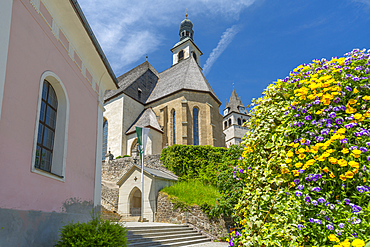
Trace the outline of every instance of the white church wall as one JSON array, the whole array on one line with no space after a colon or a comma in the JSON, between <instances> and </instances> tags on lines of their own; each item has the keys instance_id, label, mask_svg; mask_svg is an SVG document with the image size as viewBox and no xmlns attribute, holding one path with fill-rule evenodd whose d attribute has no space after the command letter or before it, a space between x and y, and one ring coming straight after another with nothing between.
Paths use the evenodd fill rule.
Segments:
<instances>
[{"instance_id":1,"label":"white church wall","mask_svg":"<svg viewBox=\"0 0 370 247\"><path fill-rule=\"evenodd\" d=\"M159 132L155 130L151 129L149 129L149 133L146 147L145 152L145 154L149 155L154 154L160 154L162 150L162 134ZM135 132L128 135L127 136L127 149L126 153L130 155L131 151L132 145L135 141L137 137Z\"/></svg>"},{"instance_id":2,"label":"white church wall","mask_svg":"<svg viewBox=\"0 0 370 247\"><path fill-rule=\"evenodd\" d=\"M114 157L120 156L123 154L121 152L123 140L123 134L122 136L123 131L122 126L123 128L123 117L124 109L123 111L124 101L124 96L123 94L109 101L104 105L105 111L102 116L107 119L108 123L107 151L110 150Z\"/></svg>"}]
</instances>

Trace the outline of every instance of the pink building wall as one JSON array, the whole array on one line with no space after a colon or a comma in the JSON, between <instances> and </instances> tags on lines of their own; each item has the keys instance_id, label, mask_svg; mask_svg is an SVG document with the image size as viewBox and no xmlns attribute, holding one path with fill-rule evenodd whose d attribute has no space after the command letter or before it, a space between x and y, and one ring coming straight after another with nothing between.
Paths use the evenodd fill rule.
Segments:
<instances>
[{"instance_id":1,"label":"pink building wall","mask_svg":"<svg viewBox=\"0 0 370 247\"><path fill-rule=\"evenodd\" d=\"M84 215L80 219L87 219L88 212L93 208L95 181L95 170L96 160L98 105L99 97L74 61L70 57L67 51L53 34L49 26L28 0L13 0L10 31L9 45L0 123L0 199L0 221L6 222L7 215L11 215L10 220L17 218L22 224L16 227L10 222L5 224L3 230L0 234L0 246L51 246L50 241L56 240L58 228L64 223L68 223L69 219L79 219L78 214ZM59 77L65 87L69 101L69 111L67 153L64 182L35 173L31 171L32 157L35 134L41 75L46 71L51 71ZM40 232L49 232L44 240L37 239ZM32 211L40 212L39 216L30 216ZM74 205L65 204L68 200L72 200ZM67 42L64 34L62 41ZM25 233L28 228L34 235L29 232ZM6 235L7 241L1 238ZM89 72L89 80L93 80ZM43 11L47 11L42 5Z\"/></svg>"}]
</instances>

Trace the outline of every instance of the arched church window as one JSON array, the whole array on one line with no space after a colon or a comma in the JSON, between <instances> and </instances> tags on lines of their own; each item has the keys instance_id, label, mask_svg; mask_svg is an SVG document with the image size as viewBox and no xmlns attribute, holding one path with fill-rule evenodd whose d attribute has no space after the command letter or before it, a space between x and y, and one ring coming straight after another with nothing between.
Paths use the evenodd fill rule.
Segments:
<instances>
[{"instance_id":1,"label":"arched church window","mask_svg":"<svg viewBox=\"0 0 370 247\"><path fill-rule=\"evenodd\" d=\"M44 171L51 172L54 143L58 102L56 94L54 89L50 83L46 80L44 80L42 91L42 96L40 113L39 122L37 142L36 152L35 167Z\"/></svg>"},{"instance_id":2,"label":"arched church window","mask_svg":"<svg viewBox=\"0 0 370 247\"><path fill-rule=\"evenodd\" d=\"M173 127L172 125L173 129L172 127L173 136L173 144L176 144L176 115L174 110L172 115L172 119Z\"/></svg>"},{"instance_id":3,"label":"arched church window","mask_svg":"<svg viewBox=\"0 0 370 247\"><path fill-rule=\"evenodd\" d=\"M239 117L237 121L239 126L242 124L241 119Z\"/></svg>"},{"instance_id":4,"label":"arched church window","mask_svg":"<svg viewBox=\"0 0 370 247\"><path fill-rule=\"evenodd\" d=\"M245 118L244 120L243 118L243 125L246 121Z\"/></svg>"},{"instance_id":5,"label":"arched church window","mask_svg":"<svg viewBox=\"0 0 370 247\"><path fill-rule=\"evenodd\" d=\"M184 57L184 52L182 49L178 54L178 59L179 61L183 59Z\"/></svg>"},{"instance_id":6,"label":"arched church window","mask_svg":"<svg viewBox=\"0 0 370 247\"><path fill-rule=\"evenodd\" d=\"M224 129L228 128L227 127L227 121L225 121L224 124Z\"/></svg>"},{"instance_id":7,"label":"arched church window","mask_svg":"<svg viewBox=\"0 0 370 247\"><path fill-rule=\"evenodd\" d=\"M228 122L229 128L231 125L231 119L229 119Z\"/></svg>"},{"instance_id":8,"label":"arched church window","mask_svg":"<svg viewBox=\"0 0 370 247\"><path fill-rule=\"evenodd\" d=\"M103 137L102 154L102 160L106 159L105 158L106 153L107 155L107 143L108 127L108 122L105 118L103 121Z\"/></svg>"},{"instance_id":9,"label":"arched church window","mask_svg":"<svg viewBox=\"0 0 370 247\"><path fill-rule=\"evenodd\" d=\"M186 31L186 36L189 36L189 31Z\"/></svg>"},{"instance_id":10,"label":"arched church window","mask_svg":"<svg viewBox=\"0 0 370 247\"><path fill-rule=\"evenodd\" d=\"M194 145L199 145L199 125L198 114L199 112L197 108L193 108L193 139Z\"/></svg>"}]
</instances>

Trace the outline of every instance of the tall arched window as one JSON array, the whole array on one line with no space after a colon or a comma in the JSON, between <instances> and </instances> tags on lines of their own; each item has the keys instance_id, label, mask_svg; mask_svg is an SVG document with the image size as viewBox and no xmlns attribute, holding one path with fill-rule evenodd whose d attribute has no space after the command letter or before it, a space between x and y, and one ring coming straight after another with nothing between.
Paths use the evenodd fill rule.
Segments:
<instances>
[{"instance_id":1,"label":"tall arched window","mask_svg":"<svg viewBox=\"0 0 370 247\"><path fill-rule=\"evenodd\" d=\"M179 61L183 59L184 57L184 52L182 49L178 54L178 59Z\"/></svg>"},{"instance_id":2,"label":"tall arched window","mask_svg":"<svg viewBox=\"0 0 370 247\"><path fill-rule=\"evenodd\" d=\"M173 127L172 125L173 129L172 127L173 136L173 144L176 144L176 118L175 111L173 111L172 118Z\"/></svg>"},{"instance_id":3,"label":"tall arched window","mask_svg":"<svg viewBox=\"0 0 370 247\"><path fill-rule=\"evenodd\" d=\"M193 108L193 139L194 145L199 145L199 125L198 114L198 110L197 108Z\"/></svg>"},{"instance_id":4,"label":"tall arched window","mask_svg":"<svg viewBox=\"0 0 370 247\"><path fill-rule=\"evenodd\" d=\"M196 61L197 61L197 57L195 52L193 52L193 57L195 60Z\"/></svg>"},{"instance_id":5,"label":"tall arched window","mask_svg":"<svg viewBox=\"0 0 370 247\"><path fill-rule=\"evenodd\" d=\"M106 153L107 155L107 143L108 127L108 122L105 118L103 121L103 137L102 154L102 160L106 159L105 158Z\"/></svg>"},{"instance_id":6,"label":"tall arched window","mask_svg":"<svg viewBox=\"0 0 370 247\"><path fill-rule=\"evenodd\" d=\"M241 119L239 117L237 121L239 126L242 124Z\"/></svg>"},{"instance_id":7,"label":"tall arched window","mask_svg":"<svg viewBox=\"0 0 370 247\"><path fill-rule=\"evenodd\" d=\"M37 168L49 172L51 172L54 143L58 102L56 94L54 89L48 81L44 80L42 92L42 97L40 113L38 129L37 145L36 149L35 166Z\"/></svg>"},{"instance_id":8,"label":"tall arched window","mask_svg":"<svg viewBox=\"0 0 370 247\"><path fill-rule=\"evenodd\" d=\"M232 122L231 123L231 119L229 119L228 122L229 127L230 127Z\"/></svg>"},{"instance_id":9,"label":"tall arched window","mask_svg":"<svg viewBox=\"0 0 370 247\"><path fill-rule=\"evenodd\" d=\"M228 128L227 127L227 121L225 121L224 124L224 129Z\"/></svg>"}]
</instances>

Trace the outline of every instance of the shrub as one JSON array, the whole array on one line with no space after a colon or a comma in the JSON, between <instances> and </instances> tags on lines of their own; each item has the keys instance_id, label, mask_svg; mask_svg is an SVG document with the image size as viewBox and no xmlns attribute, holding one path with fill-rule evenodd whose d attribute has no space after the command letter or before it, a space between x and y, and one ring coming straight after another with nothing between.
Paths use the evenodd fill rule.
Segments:
<instances>
[{"instance_id":1,"label":"shrub","mask_svg":"<svg viewBox=\"0 0 370 247\"><path fill-rule=\"evenodd\" d=\"M243 157L238 166L238 178L244 180L245 186L234 213L242 227L242 231L233 233L230 240L230 245L259 246L353 246L362 247L370 238L370 186L369 182L370 114L369 51L355 49L341 58L313 60L313 63L300 65L290 73L288 77L272 84L263 92L264 96L253 103L252 117L249 122L250 131L244 143Z\"/></svg>"},{"instance_id":2,"label":"shrub","mask_svg":"<svg viewBox=\"0 0 370 247\"><path fill-rule=\"evenodd\" d=\"M161 158L160 158L166 168L175 173L182 180L186 180L197 179L205 183L211 184L215 186L217 185L217 179L216 181L218 167L220 167L223 156L227 150L226 148L207 146L179 145L173 145L169 147L162 150Z\"/></svg>"},{"instance_id":3,"label":"shrub","mask_svg":"<svg viewBox=\"0 0 370 247\"><path fill-rule=\"evenodd\" d=\"M67 247L73 246L80 247L87 247L89 246L94 247L98 246L111 247L127 247L126 231L127 232L125 228L119 224L113 223L107 220L100 220L98 215L92 213L92 219L85 223L70 223L64 226L60 231L60 238L55 247Z\"/></svg>"}]
</instances>

